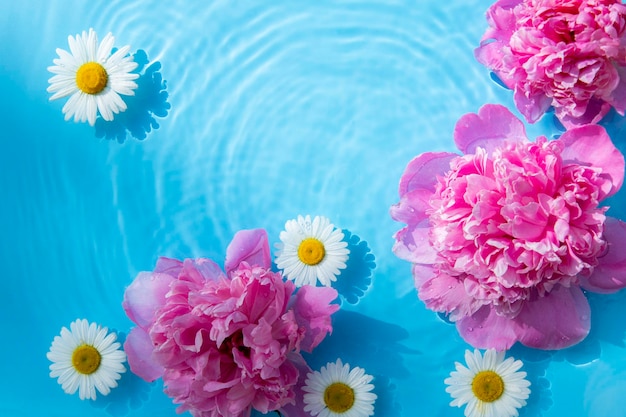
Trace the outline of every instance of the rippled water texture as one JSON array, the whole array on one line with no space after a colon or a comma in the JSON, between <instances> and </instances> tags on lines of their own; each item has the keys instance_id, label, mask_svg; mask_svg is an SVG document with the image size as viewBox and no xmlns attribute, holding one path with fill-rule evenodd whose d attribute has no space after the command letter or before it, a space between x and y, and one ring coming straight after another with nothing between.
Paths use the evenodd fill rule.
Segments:
<instances>
[{"instance_id":1,"label":"rippled water texture","mask_svg":"<svg viewBox=\"0 0 626 417\"><path fill-rule=\"evenodd\" d=\"M220 261L233 234L243 228L266 227L273 244L286 221L300 214L324 215L365 242L376 259L369 288L346 303L335 319L335 332L309 359L314 368L340 357L376 376L377 416L462 416L462 410L450 408L443 381L467 348L454 329L417 301L408 264L391 254L392 234L400 227L388 215L388 207L397 201L397 183L408 160L426 150L453 150L451 132L458 117L490 101L512 107L510 94L492 81L486 70L475 63L472 52L484 29L488 0L418 1L292 1L108 1L0 1L0 119L0 191L0 258L4 272L0 306L2 320L0 416L173 416L175 408L157 384L147 384L127 374L112 395L89 404L65 393L48 375L46 353L54 336L76 318L83 317L127 334L131 325L121 307L122 292L139 271L152 269L159 254L179 258L204 256ZM129 137L123 143L97 138L93 127L63 121L61 102L48 102L47 82L56 47L67 48L67 37L92 27L101 35L113 31L117 46L131 44L133 52L141 48L166 80L170 111L142 141ZM593 334L581 345L556 354L515 348L511 354L525 360L533 393L521 416L624 416L626 412L615 400L626 395L625 296L621 294L591 297ZM529 129L531 136L556 132L549 120ZM624 193L613 200L613 215L624 214Z\"/></svg>"}]
</instances>

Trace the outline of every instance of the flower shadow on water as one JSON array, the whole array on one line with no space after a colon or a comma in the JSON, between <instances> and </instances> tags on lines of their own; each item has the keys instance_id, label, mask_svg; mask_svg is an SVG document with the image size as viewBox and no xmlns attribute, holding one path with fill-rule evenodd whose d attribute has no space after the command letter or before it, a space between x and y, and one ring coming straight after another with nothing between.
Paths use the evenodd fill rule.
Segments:
<instances>
[{"instance_id":1,"label":"flower shadow on water","mask_svg":"<svg viewBox=\"0 0 626 417\"><path fill-rule=\"evenodd\" d=\"M128 368L128 364L125 365L127 369L118 382L118 386L112 389L110 393L106 396L98 396L95 401L91 401L92 406L96 408L103 409L109 414L115 417L121 417L129 414L131 410L135 410L139 408L148 401L150 392L154 383L150 383L146 382L131 372ZM120 332L118 335L118 342L123 345L126 335Z\"/></svg>"},{"instance_id":2,"label":"flower shadow on water","mask_svg":"<svg viewBox=\"0 0 626 417\"><path fill-rule=\"evenodd\" d=\"M120 144L125 141L128 133L137 140L144 140L149 132L160 127L155 117L166 117L171 106L168 102L168 94L166 90L166 84L160 72L161 66L160 62L156 61L150 64L146 52L140 49L134 55L134 61L138 63L138 67L134 72L139 73L140 77L136 80L137 86L134 96L124 96L123 98L127 105L126 111L116 114L113 121L105 121L101 116L96 120L95 129L95 137L104 138L110 140L116 139Z\"/></svg>"},{"instance_id":3,"label":"flower shadow on water","mask_svg":"<svg viewBox=\"0 0 626 417\"><path fill-rule=\"evenodd\" d=\"M400 342L409 336L408 331L398 325L377 320L355 312L340 310L333 315L333 333L329 336L310 354L303 353L304 358L312 369L318 370L329 362L333 362L338 358L352 367L362 367L367 374L374 376L375 393L378 397L375 404L376 415L397 415L400 409L400 404L394 399L395 385L390 381L395 378L407 378L411 374L404 364L404 355L415 355L421 353L417 350L406 347Z\"/></svg>"},{"instance_id":4,"label":"flower shadow on water","mask_svg":"<svg viewBox=\"0 0 626 417\"><path fill-rule=\"evenodd\" d=\"M337 291L341 295L341 299L351 304L356 304L361 297L366 293L372 282L372 272L376 265L374 256L370 251L370 249L366 241L360 239L360 237L343 228L344 237L343 241L347 242L350 253L345 269L343 269L337 279L332 285Z\"/></svg>"},{"instance_id":5,"label":"flower shadow on water","mask_svg":"<svg viewBox=\"0 0 626 417\"><path fill-rule=\"evenodd\" d=\"M531 392L526 405L519 410L519 417L539 417L552 406L553 403L550 383L546 376L546 371L551 359L553 352L528 348L518 343L510 349L507 355L515 358L521 360L524 364L521 370L527 373L526 379L531 383L530 388Z\"/></svg>"}]
</instances>

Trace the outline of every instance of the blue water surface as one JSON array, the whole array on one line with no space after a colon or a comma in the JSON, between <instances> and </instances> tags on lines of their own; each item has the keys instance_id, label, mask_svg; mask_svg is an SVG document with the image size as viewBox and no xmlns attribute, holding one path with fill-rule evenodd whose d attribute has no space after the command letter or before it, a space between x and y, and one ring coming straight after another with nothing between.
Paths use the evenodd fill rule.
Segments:
<instances>
[{"instance_id":1,"label":"blue water surface","mask_svg":"<svg viewBox=\"0 0 626 417\"><path fill-rule=\"evenodd\" d=\"M153 269L158 256L224 258L226 247L236 230L263 227L274 244L286 221L300 214L324 215L351 235L355 251L363 255L366 281L343 281L342 309L334 317L334 332L308 359L314 369L339 358L376 376L376 416L463 416L463 410L450 407L443 381L468 348L453 327L424 307L415 294L409 264L392 255L393 233L402 226L389 218L388 207L397 201L397 183L406 164L421 151L453 150L452 131L457 118L487 103L502 103L513 109L510 92L497 85L472 54L486 26L484 15L490 0L315 0L193 0L170 2L155 0L26 0L0 2L0 193L0 255L3 271L0 312L3 327L0 349L0 416L98 417L103 416L157 417L176 416L175 408L158 383L148 384L127 372L111 395L92 402L66 395L49 375L46 354L55 335L76 318L86 318L120 332L122 339L132 326L120 306L124 290L138 272ZM626 395L626 295L590 295L593 331L584 343L560 352L543 352L515 346L510 354L524 361L533 394L520 416L626 416L621 399ZM118 48L129 43L142 64L142 93L135 99L140 112L95 127L63 121L63 100L50 102L46 90L56 47L67 49L67 37L93 27L101 36L112 31ZM559 133L549 117L528 129L530 137ZM613 197L609 214L625 218L626 193ZM620 123L613 134L617 146L626 150Z\"/></svg>"}]
</instances>

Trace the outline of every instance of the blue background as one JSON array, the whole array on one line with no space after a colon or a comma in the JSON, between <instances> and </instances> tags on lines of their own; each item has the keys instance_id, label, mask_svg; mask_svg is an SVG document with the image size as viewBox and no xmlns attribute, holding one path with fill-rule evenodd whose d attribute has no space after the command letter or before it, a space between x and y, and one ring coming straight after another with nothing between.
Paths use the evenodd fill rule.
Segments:
<instances>
[{"instance_id":1,"label":"blue background","mask_svg":"<svg viewBox=\"0 0 626 417\"><path fill-rule=\"evenodd\" d=\"M503 103L513 110L511 94L491 81L489 73L474 60L473 51L486 27L484 16L489 0L418 1L384 0L119 1L0 1L0 256L2 268L0 363L0 416L109 416L155 417L175 415L175 408L158 383L148 384L127 372L112 395L90 402L66 395L49 375L46 353L54 336L76 318L86 318L125 334L132 325L120 307L124 289L139 271L152 269L158 256L207 257L222 262L229 241L238 229L263 227L274 244L285 221L301 214L324 215L365 242L376 262L370 280L354 283L364 291L345 299L334 320L335 332L308 358L314 369L339 357L376 377L376 416L462 416L462 410L450 407L444 381L467 347L453 327L423 306L416 297L408 264L392 255L393 233L402 226L389 218L388 207L397 201L397 183L406 164L421 151L453 150L452 131L457 118L487 103ZM557 353L514 347L510 354L524 360L533 391L522 416L626 416L621 398L626 395L625 294L590 295L593 331L581 345ZM142 94L134 106L142 111L116 119L116 124L92 126L63 121L63 100L50 102L46 89L56 48L68 49L67 37L92 27L102 36L111 30L119 47L128 44L145 53ZM528 129L529 137L558 133L549 116ZM622 118L614 118L612 132L615 143L623 150ZM610 214L624 218L623 191L612 200Z\"/></svg>"}]
</instances>

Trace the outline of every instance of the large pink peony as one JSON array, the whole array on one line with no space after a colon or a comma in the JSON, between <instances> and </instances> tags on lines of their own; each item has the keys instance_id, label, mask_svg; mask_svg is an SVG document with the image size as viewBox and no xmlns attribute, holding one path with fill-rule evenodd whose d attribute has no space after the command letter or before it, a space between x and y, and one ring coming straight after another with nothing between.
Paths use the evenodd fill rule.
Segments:
<instances>
[{"instance_id":1,"label":"large pink peony","mask_svg":"<svg viewBox=\"0 0 626 417\"><path fill-rule=\"evenodd\" d=\"M623 116L626 109L626 7L620 0L499 0L488 9L487 16L489 27L475 53L478 61L495 72L502 81L514 91L514 100L519 110L529 122L534 123L553 105L557 118L568 128L587 123L597 123L612 107Z\"/></svg>"},{"instance_id":2,"label":"large pink peony","mask_svg":"<svg viewBox=\"0 0 626 417\"><path fill-rule=\"evenodd\" d=\"M304 286L296 292L292 282L283 280L281 275L270 270L271 263L265 230L245 230L237 233L228 248L224 273L211 259L179 260L160 258L153 272L141 272L126 290L123 305L126 313L137 325L130 333L124 345L131 371L148 381L163 377L166 393L180 405L178 412L190 411L195 417L249 417L252 408L264 413L295 403L296 385L303 371L308 369L300 353L301 349L310 352L332 330L330 316L339 306L329 303L338 296L334 289Z\"/></svg>"},{"instance_id":3,"label":"large pink peony","mask_svg":"<svg viewBox=\"0 0 626 417\"><path fill-rule=\"evenodd\" d=\"M419 297L432 310L447 313L467 342L478 348L508 349L517 341L528 346L545 349L563 348L579 342L588 334L590 325L590 308L581 288L597 292L613 292L626 286L626 223L606 216L600 202L620 189L624 175L624 157L614 146L603 128L597 125L588 125L568 130L557 140L549 141L543 136L532 142L527 139L523 124L501 105L485 105L478 113L462 116L455 129L455 141L462 154L428 152L418 156L409 163L400 181L400 202L391 209L391 217L408 225L396 234L395 255L413 263L413 274Z\"/></svg>"}]
</instances>

